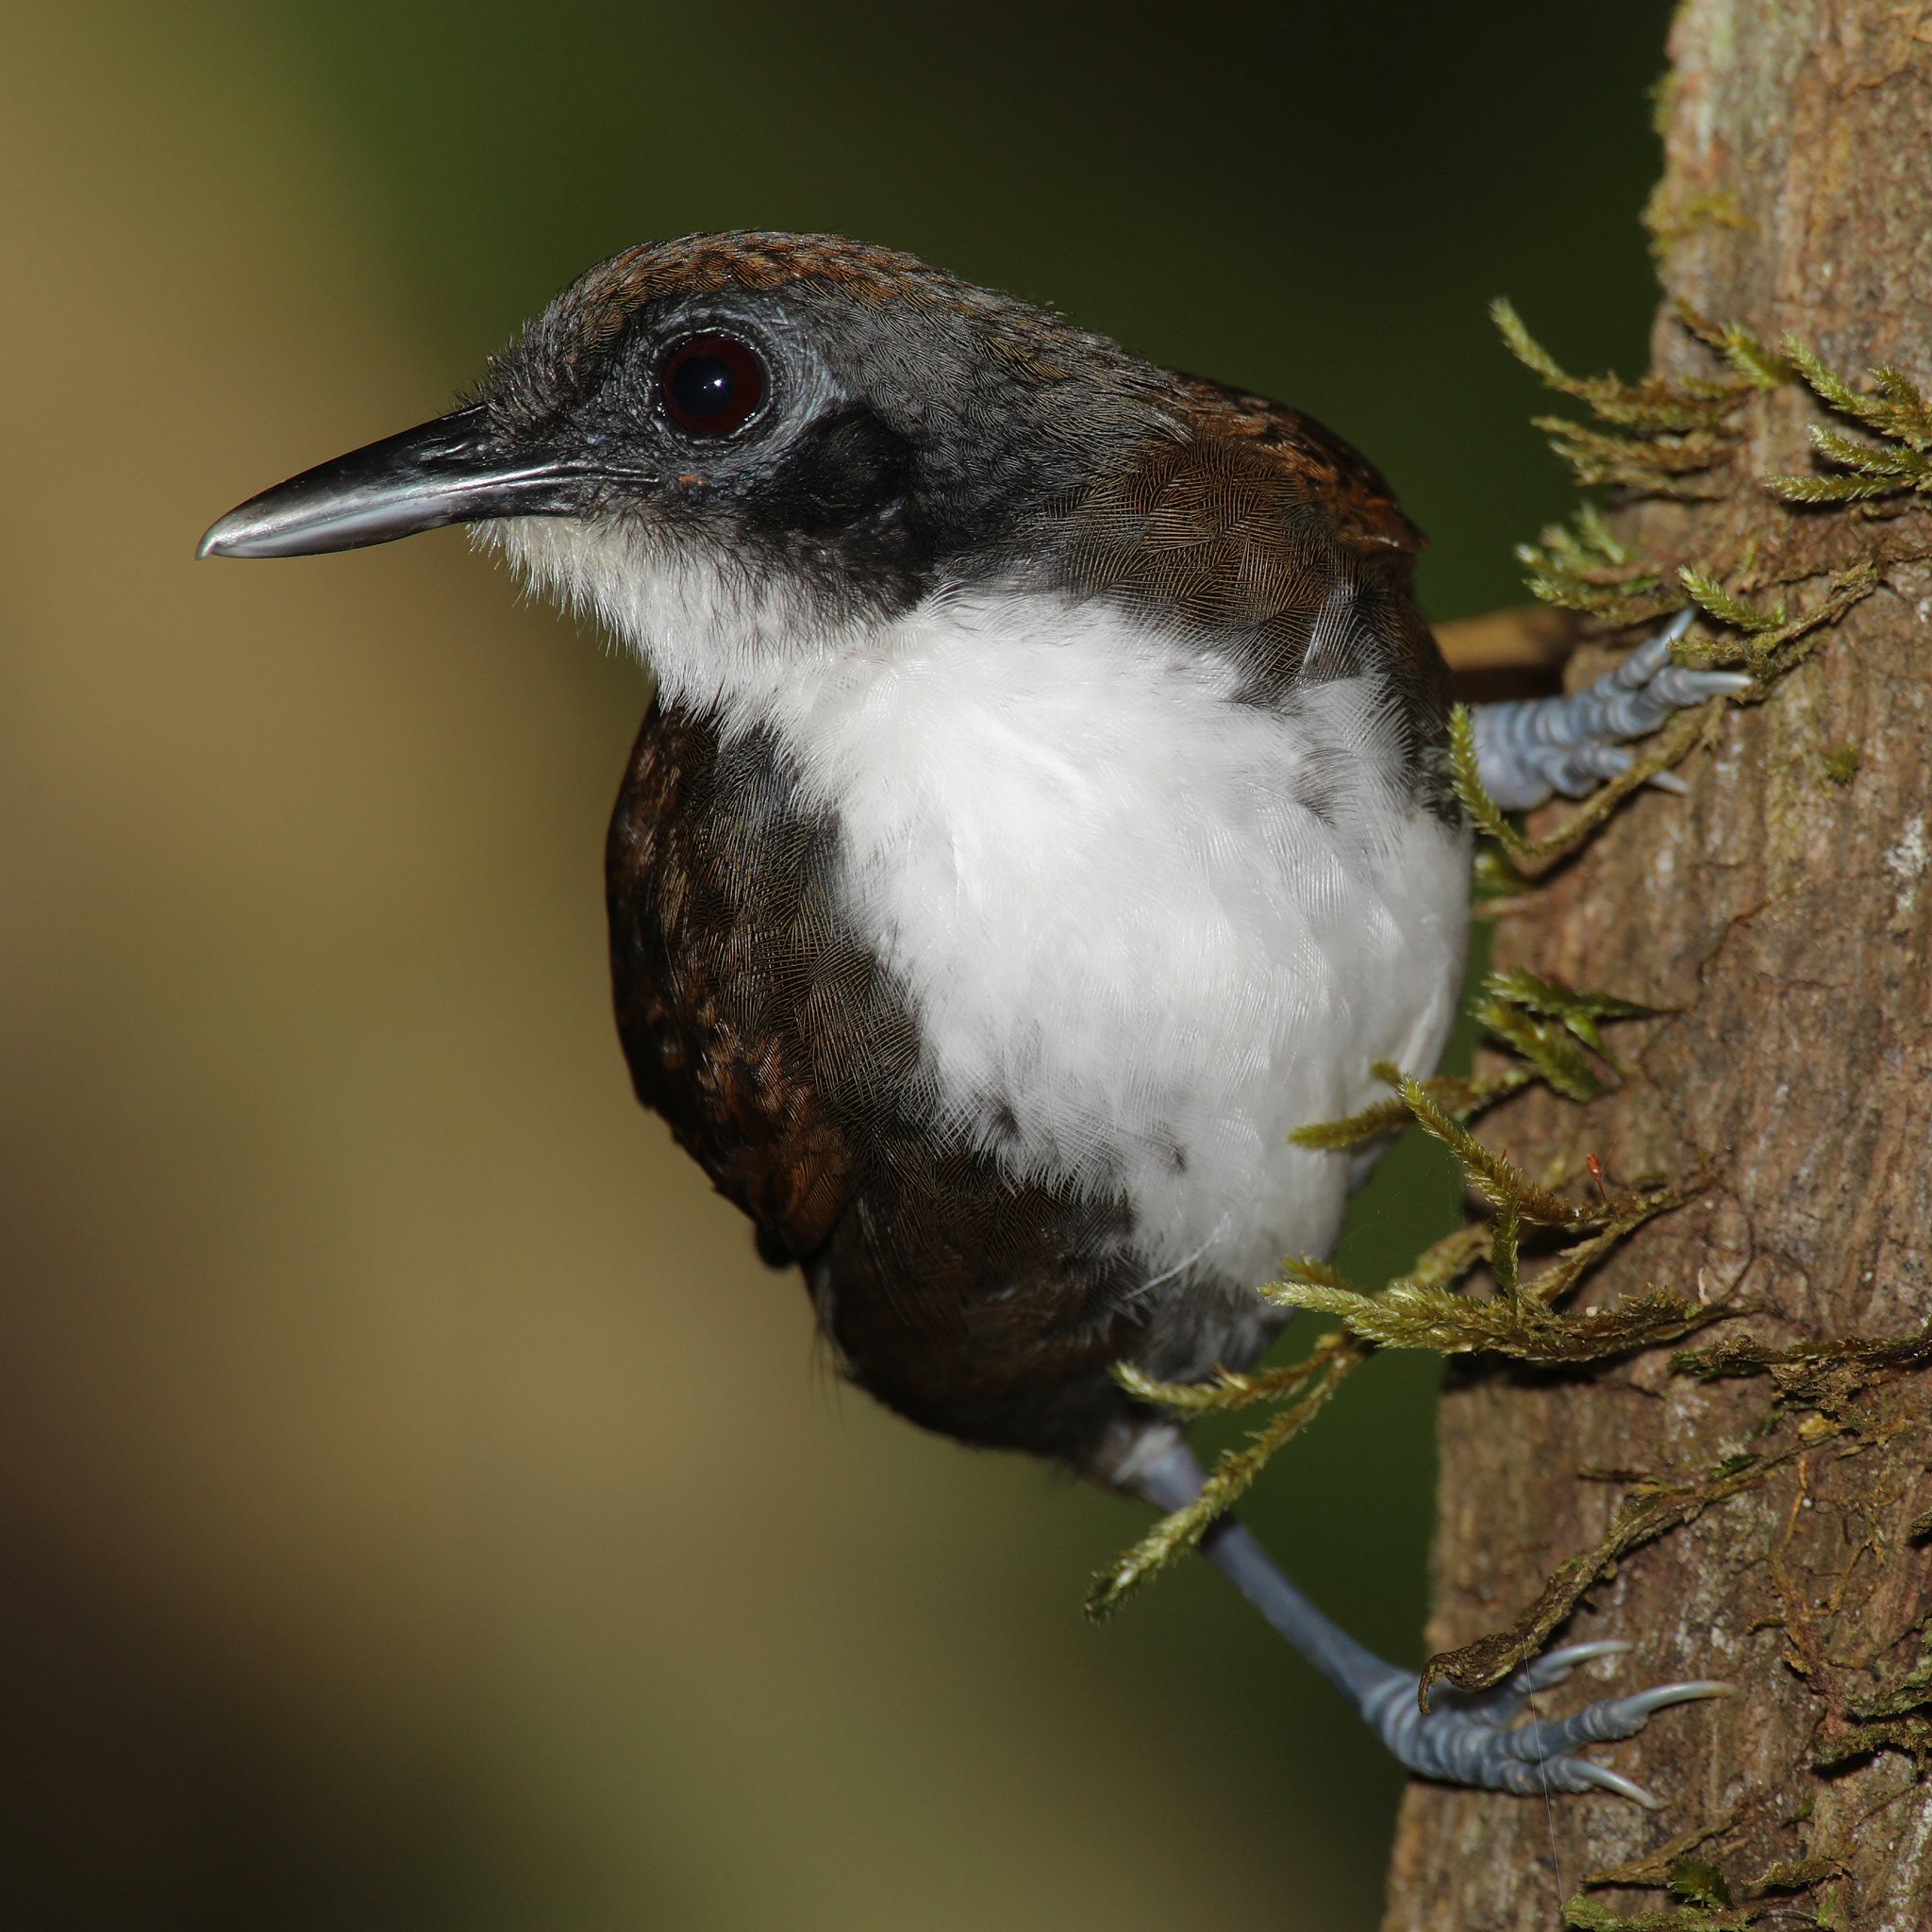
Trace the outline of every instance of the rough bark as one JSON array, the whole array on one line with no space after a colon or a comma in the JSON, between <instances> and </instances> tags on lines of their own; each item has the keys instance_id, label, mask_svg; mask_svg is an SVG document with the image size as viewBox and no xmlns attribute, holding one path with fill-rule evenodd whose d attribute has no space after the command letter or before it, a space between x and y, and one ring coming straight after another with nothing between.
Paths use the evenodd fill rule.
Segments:
<instances>
[{"instance_id":1,"label":"rough bark","mask_svg":"<svg viewBox=\"0 0 1932 1932\"><path fill-rule=\"evenodd\" d=\"M1861 555L1880 564L1884 581L1766 704L1730 712L1714 753L1685 766L1694 797L1641 796L1497 933L1498 959L1679 1010L1637 1031L1637 1078L1588 1109L1533 1095L1492 1116L1483 1132L1530 1167L1590 1150L1617 1176L1714 1171L1707 1195L1640 1234L1584 1291L1590 1301L1661 1283L1756 1304L1762 1311L1722 1330L1775 1342L1915 1331L1932 1312L1932 567L1925 499L1876 517L1787 508L1756 479L1818 469L1805 434L1821 411L1800 388L1755 398L1740 419L1749 435L1712 501L1630 507L1622 526L1668 566L1684 561L1802 607ZM1630 1557L1570 1623L1565 1638L1629 1637L1637 1651L1581 1695L1690 1674L1726 1677L1741 1695L1661 1714L1641 1738L1600 1754L1669 1797L1657 1817L1609 1797L1533 1802L1417 1785L1405 1801L1392 1869L1387 1932L1555 1926L1588 1876L1677 1845L1716 1867L1758 1923L1908 1929L1932 1924L1932 1788L1897 1749L1824 1774L1813 1768L1879 1690L1911 1670L1932 1602L1932 1557L1910 1531L1931 1507L1932 1376L1917 1374L1856 1398L1851 1434L1755 1378L1697 1383L1658 1351L1575 1380L1477 1369L1452 1373L1443 1406L1432 1649L1505 1625L1564 1557L1601 1540L1623 1490L1605 1472L1702 1474L1740 1449L1790 1453L1768 1479ZM1666 294L1776 341L1790 329L1844 372L1888 362L1932 381L1932 7L1891 0L1687 0L1673 29L1665 113L1666 175L1651 208ZM1664 305L1654 339L1658 374L1710 376L1715 366ZM1660 1890L1669 1856L1647 1874L1656 1890L1596 1889L1603 1908L1631 1915L1682 1906ZM1860 754L1855 778L1834 783L1826 759L1847 745ZM1781 1862L1790 1890L1760 1883Z\"/></svg>"}]
</instances>

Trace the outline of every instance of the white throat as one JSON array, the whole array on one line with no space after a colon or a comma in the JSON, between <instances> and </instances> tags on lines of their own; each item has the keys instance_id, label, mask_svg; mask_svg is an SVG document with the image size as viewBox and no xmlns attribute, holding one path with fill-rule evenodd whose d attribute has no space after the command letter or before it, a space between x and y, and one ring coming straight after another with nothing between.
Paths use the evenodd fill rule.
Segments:
<instances>
[{"instance_id":1,"label":"white throat","mask_svg":"<svg viewBox=\"0 0 1932 1932\"><path fill-rule=\"evenodd\" d=\"M1426 1074L1447 1037L1460 979L1468 905L1467 841L1411 804L1387 693L1361 677L1302 685L1291 712L1237 702L1235 669L1093 602L1005 593L939 594L892 622L815 631L803 614L726 567L644 550L633 535L554 519L501 525L503 545L537 582L600 618L646 659L667 699L717 715L725 731L774 730L843 832L843 888L854 921L905 986L921 1021L935 1096L958 1130L1027 1180L1126 1196L1150 1270L1204 1270L1246 1285L1273 1277L1283 1254L1325 1254L1338 1230L1352 1163L1289 1144L1293 1126L1351 1112L1383 1094L1367 1071L1378 1058Z\"/></svg>"}]
</instances>

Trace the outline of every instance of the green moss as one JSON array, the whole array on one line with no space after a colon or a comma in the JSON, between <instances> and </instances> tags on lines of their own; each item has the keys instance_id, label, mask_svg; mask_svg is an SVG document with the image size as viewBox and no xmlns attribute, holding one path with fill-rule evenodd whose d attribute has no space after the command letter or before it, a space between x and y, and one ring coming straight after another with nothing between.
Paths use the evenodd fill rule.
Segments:
<instances>
[{"instance_id":1,"label":"green moss","mask_svg":"<svg viewBox=\"0 0 1932 1932\"><path fill-rule=\"evenodd\" d=\"M1641 219L1652 239L1653 251L1661 257L1683 241L1713 226L1749 233L1756 226L1732 190L1724 189L1694 193L1674 192L1662 182L1644 206Z\"/></svg>"},{"instance_id":2,"label":"green moss","mask_svg":"<svg viewBox=\"0 0 1932 1932\"><path fill-rule=\"evenodd\" d=\"M1674 1862L1669 1872L1667 1883L1671 1892L1691 1904L1713 1909L1729 1907L1733 1902L1729 1886L1721 1871L1707 1860L1692 1857L1683 1857Z\"/></svg>"},{"instance_id":3,"label":"green moss","mask_svg":"<svg viewBox=\"0 0 1932 1932\"><path fill-rule=\"evenodd\" d=\"M1564 1907L1565 1924L1581 1932L1725 1932L1750 1925L1756 1914L1746 1911L1712 1911L1695 1907L1670 1907L1629 1914L1582 1896L1570 1899Z\"/></svg>"},{"instance_id":4,"label":"green moss","mask_svg":"<svg viewBox=\"0 0 1932 1932\"><path fill-rule=\"evenodd\" d=\"M1922 391L1893 367L1879 365L1867 373L1867 388L1857 390L1794 338L1786 337L1785 358L1823 404L1881 439L1876 444L1859 441L1825 425L1813 425L1808 433L1816 452L1840 475L1771 477L1766 484L1776 493L1791 503L1852 505L1903 492L1932 493L1932 407Z\"/></svg>"}]
</instances>

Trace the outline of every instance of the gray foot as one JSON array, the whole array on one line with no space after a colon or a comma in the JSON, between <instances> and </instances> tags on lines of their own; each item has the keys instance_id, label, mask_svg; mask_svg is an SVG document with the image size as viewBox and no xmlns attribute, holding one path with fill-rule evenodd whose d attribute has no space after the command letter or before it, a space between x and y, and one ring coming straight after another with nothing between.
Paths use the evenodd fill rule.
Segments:
<instances>
[{"instance_id":1,"label":"gray foot","mask_svg":"<svg viewBox=\"0 0 1932 1932\"><path fill-rule=\"evenodd\" d=\"M1480 777L1491 797L1504 809L1527 809L1546 802L1554 793L1578 797L1629 769L1634 757L1623 741L1653 733L1677 710L1746 689L1755 681L1745 673L1690 670L1673 661L1671 648L1685 633L1695 613L1688 608L1596 683L1572 695L1479 706L1473 708ZM1668 773L1651 781L1666 791L1687 789Z\"/></svg>"},{"instance_id":2,"label":"gray foot","mask_svg":"<svg viewBox=\"0 0 1932 1932\"><path fill-rule=\"evenodd\" d=\"M1473 1695L1443 1689L1435 1692L1427 1713L1418 1707L1416 1676L1394 1673L1362 1700L1362 1714L1404 1764L1420 1774L1452 1783L1525 1794L1607 1790L1653 1809L1662 1801L1626 1776L1575 1754L1581 1746L1636 1736L1656 1711L1676 1703L1729 1694L1731 1686L1707 1679L1661 1685L1628 1696L1591 1703L1566 1718L1515 1723L1533 1694L1560 1685L1580 1662L1630 1650L1627 1642L1608 1640L1558 1649L1526 1665L1491 1691Z\"/></svg>"},{"instance_id":3,"label":"gray foot","mask_svg":"<svg viewBox=\"0 0 1932 1932\"><path fill-rule=\"evenodd\" d=\"M1579 1663L1629 1651L1629 1643L1611 1640L1571 1646L1534 1659L1491 1691L1474 1694L1441 1690L1424 1714L1418 1705L1419 1679L1376 1657L1319 1610L1275 1565L1242 1524L1224 1515L1203 1537L1201 1552L1228 1577L1278 1632L1335 1686L1408 1770L1443 1781L1529 1795L1603 1789L1654 1808L1660 1801L1633 1781L1575 1753L1591 1744L1635 1736L1657 1709L1694 1699L1729 1694L1730 1686L1708 1680L1678 1682L1592 1704L1564 1719L1516 1723L1533 1694L1560 1685ZM1200 1494L1203 1475L1185 1441L1172 1440L1126 1478L1126 1484L1164 1511L1182 1507Z\"/></svg>"}]
</instances>

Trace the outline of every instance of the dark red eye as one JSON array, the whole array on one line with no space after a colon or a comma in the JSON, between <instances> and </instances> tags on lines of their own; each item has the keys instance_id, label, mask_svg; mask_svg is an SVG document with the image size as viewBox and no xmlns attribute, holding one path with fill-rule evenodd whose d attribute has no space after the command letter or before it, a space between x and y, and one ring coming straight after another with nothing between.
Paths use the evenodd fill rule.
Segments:
<instances>
[{"instance_id":1,"label":"dark red eye","mask_svg":"<svg viewBox=\"0 0 1932 1932\"><path fill-rule=\"evenodd\" d=\"M766 368L758 354L742 341L720 333L691 336L674 346L662 365L658 385L665 408L674 421L691 434L711 437L729 435L756 415L766 395Z\"/></svg>"}]
</instances>

